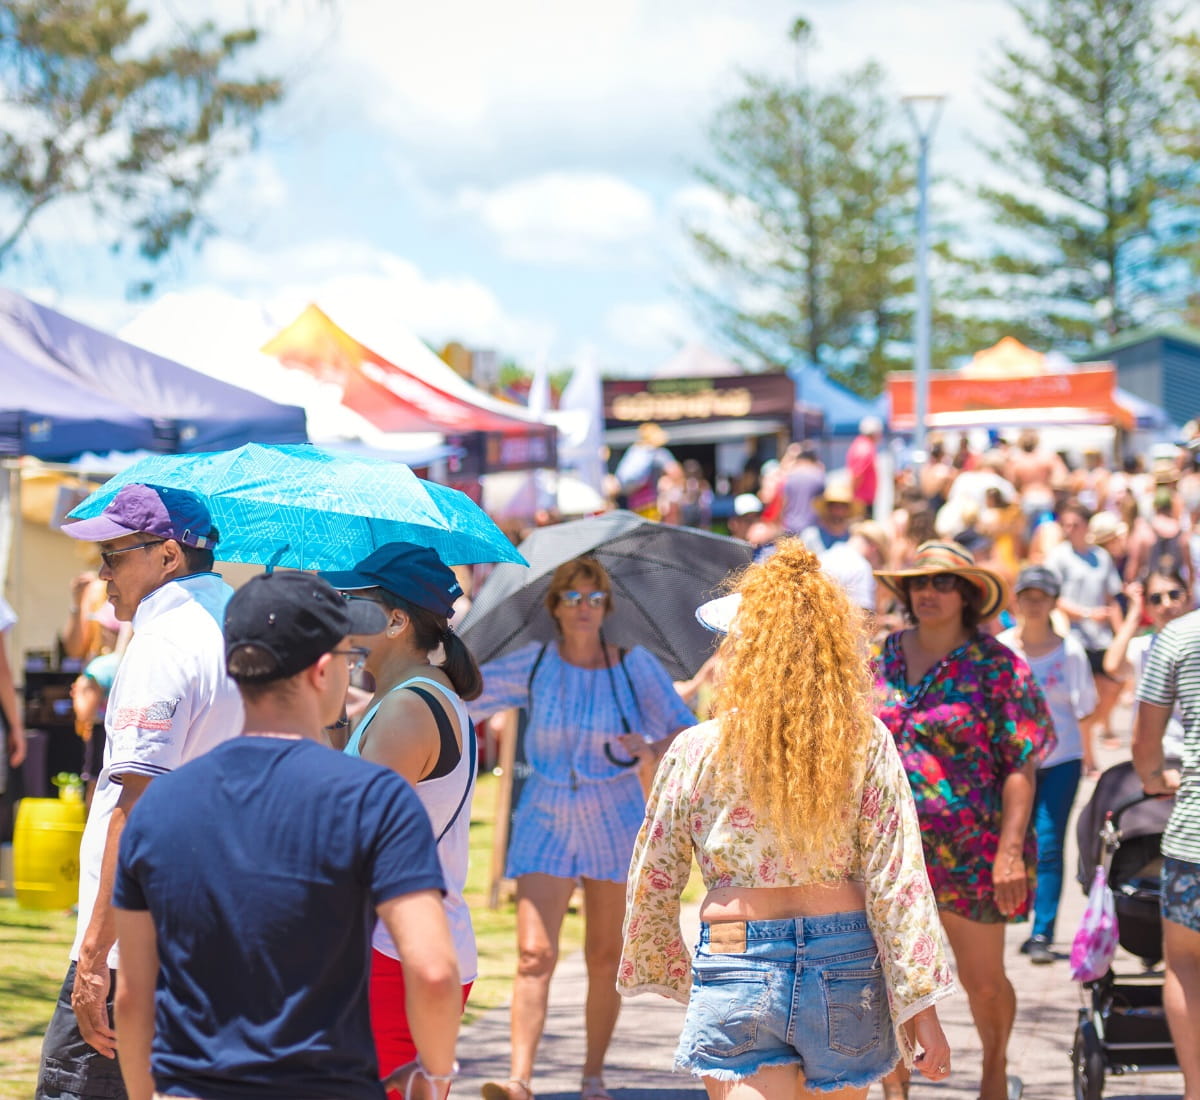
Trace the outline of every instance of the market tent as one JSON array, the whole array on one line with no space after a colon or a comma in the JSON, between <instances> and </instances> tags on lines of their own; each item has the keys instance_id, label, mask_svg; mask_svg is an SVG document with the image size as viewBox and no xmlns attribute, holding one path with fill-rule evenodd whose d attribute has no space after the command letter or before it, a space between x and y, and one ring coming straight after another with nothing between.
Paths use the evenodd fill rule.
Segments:
<instances>
[{"instance_id":1,"label":"market tent","mask_svg":"<svg viewBox=\"0 0 1200 1100\"><path fill-rule=\"evenodd\" d=\"M1074 368L1067 360L1034 351L1009 336L993 347L977 353L970 363L959 370L931 372L926 427L944 429L982 427L1104 424L1126 429L1134 428L1134 415L1116 400L1116 372L1112 364L1085 364ZM915 424L914 376L912 372L890 372L887 379L887 394L890 406L889 425L895 430L911 430Z\"/></svg>"},{"instance_id":2,"label":"market tent","mask_svg":"<svg viewBox=\"0 0 1200 1100\"><path fill-rule=\"evenodd\" d=\"M193 368L213 378L245 388L268 399L302 406L305 410L309 441L326 448L391 458L420 468L456 455L457 449L445 446L438 432L388 434L341 403L341 387L305 370L291 369L258 349L279 331L262 304L211 289L162 295L120 331L122 338L163 356L186 359Z\"/></svg>"},{"instance_id":3,"label":"market tent","mask_svg":"<svg viewBox=\"0 0 1200 1100\"><path fill-rule=\"evenodd\" d=\"M805 415L817 412L823 419L823 433L831 435L857 435L860 421L867 416L874 415L886 421L885 399L881 396L872 401L861 397L829 379L820 369L810 364L801 364L788 369L795 386L795 400L798 414Z\"/></svg>"},{"instance_id":4,"label":"market tent","mask_svg":"<svg viewBox=\"0 0 1200 1100\"><path fill-rule=\"evenodd\" d=\"M32 302L13 291L0 289L0 410L4 427L0 450L63 461L89 450L137 449L196 452L230 448L249 441L290 443L307 441L303 409L270 401L243 389L219 381Z\"/></svg>"},{"instance_id":5,"label":"market tent","mask_svg":"<svg viewBox=\"0 0 1200 1100\"><path fill-rule=\"evenodd\" d=\"M29 455L47 461L67 461L86 451L102 452L148 450L154 446L156 434L154 422L129 408L41 370L18 356L10 348L0 345L0 456Z\"/></svg>"},{"instance_id":6,"label":"market tent","mask_svg":"<svg viewBox=\"0 0 1200 1100\"><path fill-rule=\"evenodd\" d=\"M384 351L359 340L314 303L309 305L295 320L265 344L262 351L290 367L306 370L322 380L335 382L342 387L342 403L385 431L439 431L445 433L493 432L507 435L552 436L553 428L528 415L524 409L491 398L462 379L412 334L393 326L377 335L386 342ZM362 332L362 321L355 330Z\"/></svg>"}]
</instances>

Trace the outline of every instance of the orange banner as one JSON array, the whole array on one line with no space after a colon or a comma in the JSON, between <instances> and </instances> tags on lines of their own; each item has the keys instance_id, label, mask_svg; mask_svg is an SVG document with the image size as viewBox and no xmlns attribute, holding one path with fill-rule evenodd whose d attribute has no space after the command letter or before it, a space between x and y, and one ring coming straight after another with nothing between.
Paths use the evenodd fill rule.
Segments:
<instances>
[{"instance_id":1,"label":"orange banner","mask_svg":"<svg viewBox=\"0 0 1200 1100\"><path fill-rule=\"evenodd\" d=\"M1132 427L1132 415L1115 402L1116 368L1107 367L1073 372L1051 373L1012 378L965 378L957 372L933 372L930 377L928 411L930 417L948 418L951 414L1044 409L1048 410L1077 409L1090 418L1128 428ZM910 372L892 372L887 379L891 427L898 430L912 429L915 422L914 375Z\"/></svg>"}]
</instances>

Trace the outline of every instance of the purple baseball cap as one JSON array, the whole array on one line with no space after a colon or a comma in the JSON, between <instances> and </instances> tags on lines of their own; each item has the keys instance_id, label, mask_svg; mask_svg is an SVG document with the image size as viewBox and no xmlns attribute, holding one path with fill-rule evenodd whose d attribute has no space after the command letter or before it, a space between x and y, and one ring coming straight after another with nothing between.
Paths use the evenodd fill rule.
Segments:
<instances>
[{"instance_id":1,"label":"purple baseball cap","mask_svg":"<svg viewBox=\"0 0 1200 1100\"><path fill-rule=\"evenodd\" d=\"M91 542L108 541L132 534L145 533L176 541L184 545L205 549L214 547L219 537L206 504L200 496L187 490L141 483L131 483L122 487L113 499L98 516L65 524L60 529L70 537Z\"/></svg>"}]
</instances>

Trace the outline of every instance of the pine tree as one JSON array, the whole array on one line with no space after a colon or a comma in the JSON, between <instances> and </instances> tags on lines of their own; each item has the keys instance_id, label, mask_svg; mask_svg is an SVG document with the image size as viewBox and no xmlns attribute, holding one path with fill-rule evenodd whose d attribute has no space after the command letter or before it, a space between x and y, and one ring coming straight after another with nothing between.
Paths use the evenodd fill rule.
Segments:
<instances>
[{"instance_id":1,"label":"pine tree","mask_svg":"<svg viewBox=\"0 0 1200 1100\"><path fill-rule=\"evenodd\" d=\"M903 350L911 335L912 258L914 242L914 156L892 95L878 66L871 63L824 88L749 75L740 94L718 111L710 131L713 164L697 171L700 179L719 197L723 218L691 219L687 231L707 271L690 282L702 309L732 344L753 361L784 366L801 355L861 393L878 393L887 369L909 365ZM793 37L803 38L808 28L800 22Z\"/></svg>"},{"instance_id":2,"label":"pine tree","mask_svg":"<svg viewBox=\"0 0 1200 1100\"><path fill-rule=\"evenodd\" d=\"M986 147L997 169L997 181L980 191L1000 227L985 283L994 300L1007 303L1000 316L1018 324L1038 345L1075 353L1129 328L1156 320L1172 301L1179 267L1169 258L1169 240L1187 230L1172 196L1179 186L1178 165L1163 143L1174 105L1167 79L1172 44L1161 26L1165 14L1154 0L1013 0L1032 45L1005 48L1002 61L990 75L991 104L1004 123L1003 138Z\"/></svg>"}]
</instances>

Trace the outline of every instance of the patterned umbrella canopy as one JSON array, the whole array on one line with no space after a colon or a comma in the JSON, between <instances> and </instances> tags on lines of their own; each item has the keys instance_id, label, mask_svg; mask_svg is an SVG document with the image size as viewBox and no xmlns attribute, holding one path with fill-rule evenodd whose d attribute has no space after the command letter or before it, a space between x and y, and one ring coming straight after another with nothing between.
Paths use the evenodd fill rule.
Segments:
<instances>
[{"instance_id":1,"label":"patterned umbrella canopy","mask_svg":"<svg viewBox=\"0 0 1200 1100\"><path fill-rule=\"evenodd\" d=\"M206 497L220 536L215 555L221 560L305 569L347 570L380 545L403 540L431 548L449 565L483 562L523 563L523 559L487 514L461 492L418 478L406 465L388 460L339 455L308 445L247 445L233 450L192 455L154 456L138 461L86 498L69 516L74 520L98 515L122 486L133 481L189 489Z\"/></svg>"},{"instance_id":2,"label":"patterned umbrella canopy","mask_svg":"<svg viewBox=\"0 0 1200 1100\"><path fill-rule=\"evenodd\" d=\"M613 586L613 609L604 624L606 640L624 646L641 644L657 656L675 679L690 678L713 650L714 636L695 620L695 609L714 595L729 572L749 564L754 550L745 542L695 529L656 523L628 511L618 511L535 530L519 547L530 568L500 564L487 578L462 626L462 637L481 664L532 641L549 641L556 637L553 622L542 603L555 567L583 554L595 557L610 574Z\"/></svg>"}]
</instances>

